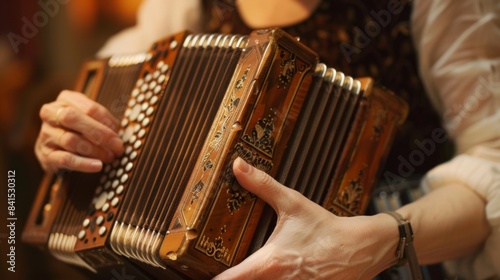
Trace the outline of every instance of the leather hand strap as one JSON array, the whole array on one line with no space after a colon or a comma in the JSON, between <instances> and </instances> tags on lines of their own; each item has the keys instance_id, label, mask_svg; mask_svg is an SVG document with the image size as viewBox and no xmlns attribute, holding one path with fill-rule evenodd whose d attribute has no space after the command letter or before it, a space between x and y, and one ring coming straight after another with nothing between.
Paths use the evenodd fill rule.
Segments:
<instances>
[{"instance_id":1,"label":"leather hand strap","mask_svg":"<svg viewBox=\"0 0 500 280\"><path fill-rule=\"evenodd\" d=\"M413 245L413 240L414 236L412 228L410 222L402 217L398 212L389 211L384 213L388 214L395 218L398 223L398 226L400 238L396 252L396 256L398 260L397 266L401 266L407 264L409 264L410 271L413 279L418 280L423 279L417 257L416 256L416 252Z\"/></svg>"}]
</instances>

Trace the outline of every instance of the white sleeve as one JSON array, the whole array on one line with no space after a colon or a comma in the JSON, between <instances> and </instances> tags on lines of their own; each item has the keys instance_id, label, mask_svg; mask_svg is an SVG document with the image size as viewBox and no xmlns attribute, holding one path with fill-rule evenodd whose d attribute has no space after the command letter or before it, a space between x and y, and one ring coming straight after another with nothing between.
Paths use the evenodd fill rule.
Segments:
<instances>
[{"instance_id":1,"label":"white sleeve","mask_svg":"<svg viewBox=\"0 0 500 280\"><path fill-rule=\"evenodd\" d=\"M104 57L116 54L120 54L135 53L147 50L155 41L172 34L185 30L189 30L194 32L199 31L199 20L201 17L201 5L199 0L144 0L139 9L137 16L137 21L136 25L124 30L110 38L101 50L96 54L100 57Z\"/></svg>"},{"instance_id":2,"label":"white sleeve","mask_svg":"<svg viewBox=\"0 0 500 280\"><path fill-rule=\"evenodd\" d=\"M431 190L452 182L459 182L471 188L487 202L485 213L492 230L481 252L463 259L458 267L466 278L482 279L495 275L500 277L500 0L443 0L439 1L427 0L415 0L413 4L413 14L412 21L414 41L419 54L419 66L421 76L435 108L442 117L445 128L456 144L457 154L452 160L431 170L424 179L424 187Z\"/></svg>"}]
</instances>

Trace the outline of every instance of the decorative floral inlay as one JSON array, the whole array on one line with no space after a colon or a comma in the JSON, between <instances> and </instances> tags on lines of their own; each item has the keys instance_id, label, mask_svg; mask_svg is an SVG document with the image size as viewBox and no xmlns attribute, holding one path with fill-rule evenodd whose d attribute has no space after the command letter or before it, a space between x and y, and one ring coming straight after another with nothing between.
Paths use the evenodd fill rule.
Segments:
<instances>
[{"instance_id":1,"label":"decorative floral inlay","mask_svg":"<svg viewBox=\"0 0 500 280\"><path fill-rule=\"evenodd\" d=\"M235 93L240 90L243 86L244 82L247 78L250 68L247 68L244 72L241 78L237 81L235 86L231 94L230 100L227 105L222 108L223 112L220 119L220 127L211 140L209 144L211 151L204 155L204 160L209 158L211 152L218 149L221 143L223 134L227 127L227 123L232 115L235 108L239 105L240 101L240 97L237 97Z\"/></svg>"},{"instance_id":2,"label":"decorative floral inlay","mask_svg":"<svg viewBox=\"0 0 500 280\"><path fill-rule=\"evenodd\" d=\"M273 135L274 127L274 118L270 116L267 118L259 119L256 124L256 125L251 131L251 135L245 134L242 138L243 140L252 145L259 150L272 158L273 153L274 139Z\"/></svg>"},{"instance_id":3,"label":"decorative floral inlay","mask_svg":"<svg viewBox=\"0 0 500 280\"><path fill-rule=\"evenodd\" d=\"M360 201L362 197L363 189L361 182L363 176L363 170L360 170L357 179L351 179L349 184L346 188L342 189L340 193L337 195L336 202L338 204L350 211L355 213L359 207Z\"/></svg>"},{"instance_id":4,"label":"decorative floral inlay","mask_svg":"<svg viewBox=\"0 0 500 280\"><path fill-rule=\"evenodd\" d=\"M192 205L199 197L199 194L202 190L204 186L204 183L201 181L199 181L193 188L192 192L192 196L190 204Z\"/></svg>"},{"instance_id":5,"label":"decorative floral inlay","mask_svg":"<svg viewBox=\"0 0 500 280\"><path fill-rule=\"evenodd\" d=\"M278 88L281 87L286 88L290 83L294 74L297 72L296 63L296 55L292 53L288 58L283 60L280 64L281 68L282 66L282 70L279 76L279 83ZM282 59L285 55L285 51L281 50L280 56Z\"/></svg>"}]
</instances>

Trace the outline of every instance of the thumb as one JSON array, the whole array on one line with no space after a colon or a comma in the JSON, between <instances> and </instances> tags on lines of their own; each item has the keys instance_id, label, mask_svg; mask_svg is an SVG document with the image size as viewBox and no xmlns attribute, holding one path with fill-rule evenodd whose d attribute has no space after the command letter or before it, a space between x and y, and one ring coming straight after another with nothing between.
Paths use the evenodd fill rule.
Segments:
<instances>
[{"instance_id":1,"label":"thumb","mask_svg":"<svg viewBox=\"0 0 500 280\"><path fill-rule=\"evenodd\" d=\"M238 157L233 164L233 172L240 185L246 189L259 197L271 206L277 212L282 211L286 211L286 207L293 204L291 202L297 193L297 192L282 185L266 173L254 167L247 163L242 159Z\"/></svg>"}]
</instances>

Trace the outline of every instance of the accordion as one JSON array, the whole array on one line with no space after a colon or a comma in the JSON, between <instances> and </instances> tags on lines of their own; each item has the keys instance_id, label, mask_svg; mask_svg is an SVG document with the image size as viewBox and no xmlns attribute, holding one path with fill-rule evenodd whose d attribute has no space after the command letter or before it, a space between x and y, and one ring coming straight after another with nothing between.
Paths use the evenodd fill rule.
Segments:
<instances>
[{"instance_id":1,"label":"accordion","mask_svg":"<svg viewBox=\"0 0 500 280\"><path fill-rule=\"evenodd\" d=\"M280 29L255 30L251 35L193 34L183 32L157 42L145 53L117 56L89 61L84 66L76 88L103 105L121 121L120 136L125 144L124 154L95 174L68 172L60 174L46 174L40 186L23 234L23 241L45 248L59 260L83 267L107 279L122 273L140 278L197 279L209 278L240 262L263 245L274 228L275 216L271 208L257 197L240 186L232 173L232 162L239 157L334 213L346 216L361 214L366 210L373 187L398 127L406 117L408 109L405 102L386 89L375 86L371 78L354 79L319 62L317 54Z\"/></svg>"}]
</instances>

